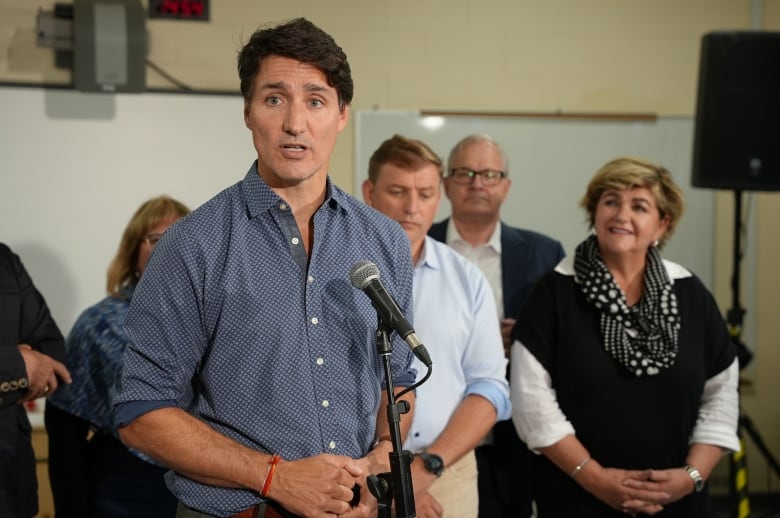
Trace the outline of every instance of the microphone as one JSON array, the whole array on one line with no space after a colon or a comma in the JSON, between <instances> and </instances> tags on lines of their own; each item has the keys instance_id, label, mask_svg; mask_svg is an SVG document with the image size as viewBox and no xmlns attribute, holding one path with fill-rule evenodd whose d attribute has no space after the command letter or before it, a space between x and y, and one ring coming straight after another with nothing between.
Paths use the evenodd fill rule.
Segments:
<instances>
[{"instance_id":1,"label":"microphone","mask_svg":"<svg viewBox=\"0 0 780 518\"><path fill-rule=\"evenodd\" d=\"M413 328L401 311L397 303L390 293L386 290L379 278L380 276L378 267L371 261L364 260L356 263L350 268L350 279L353 287L363 290L369 298L373 306L385 322L390 325L409 346L416 357L428 367L432 364L428 351L417 336Z\"/></svg>"}]
</instances>

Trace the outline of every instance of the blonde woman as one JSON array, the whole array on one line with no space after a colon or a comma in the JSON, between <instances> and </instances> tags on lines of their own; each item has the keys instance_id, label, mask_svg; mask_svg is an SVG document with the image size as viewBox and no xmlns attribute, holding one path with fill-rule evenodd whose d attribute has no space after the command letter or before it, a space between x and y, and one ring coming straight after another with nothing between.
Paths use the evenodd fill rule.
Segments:
<instances>
[{"instance_id":1,"label":"blonde woman","mask_svg":"<svg viewBox=\"0 0 780 518\"><path fill-rule=\"evenodd\" d=\"M724 452L737 449L738 369L734 347L714 299L699 279L684 267L661 258L660 249L673 232L683 212L683 196L667 170L643 159L619 158L604 165L592 179L581 202L594 232L577 247L574 257L566 258L537 284L519 316L514 336L511 379L514 425L530 447L541 453L535 474L536 498L539 518L642 515L689 518L710 516L706 479Z\"/></svg>"},{"instance_id":2,"label":"blonde woman","mask_svg":"<svg viewBox=\"0 0 780 518\"><path fill-rule=\"evenodd\" d=\"M49 473L57 517L171 517L175 515L176 500L166 488L163 480L164 468L145 460L128 450L119 440L113 423L110 395L113 386L118 378L127 341L123 325L136 285L157 242L166 230L190 211L184 204L166 195L147 200L138 208L125 229L117 252L108 269L107 282L108 296L82 313L66 339L67 366L73 371L73 383L48 399L45 416L49 440Z\"/></svg>"}]
</instances>

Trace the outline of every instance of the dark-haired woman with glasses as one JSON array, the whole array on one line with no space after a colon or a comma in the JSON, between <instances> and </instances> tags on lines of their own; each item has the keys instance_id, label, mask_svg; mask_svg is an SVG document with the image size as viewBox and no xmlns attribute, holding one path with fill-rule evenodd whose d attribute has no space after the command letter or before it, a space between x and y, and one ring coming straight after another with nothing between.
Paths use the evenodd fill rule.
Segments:
<instances>
[{"instance_id":1,"label":"dark-haired woman with glasses","mask_svg":"<svg viewBox=\"0 0 780 518\"><path fill-rule=\"evenodd\" d=\"M57 517L106 517L125 518L174 517L177 501L167 489L163 480L164 468L150 462L126 448L119 440L112 419L111 390L118 377L127 340L123 330L124 321L136 286L156 244L166 230L190 211L184 204L165 195L147 200L138 208L125 229L116 254L108 268L107 281L108 297L82 312L66 340L67 364L73 375L73 383L64 390L59 390L46 402L45 419L49 441L49 474Z\"/></svg>"}]
</instances>

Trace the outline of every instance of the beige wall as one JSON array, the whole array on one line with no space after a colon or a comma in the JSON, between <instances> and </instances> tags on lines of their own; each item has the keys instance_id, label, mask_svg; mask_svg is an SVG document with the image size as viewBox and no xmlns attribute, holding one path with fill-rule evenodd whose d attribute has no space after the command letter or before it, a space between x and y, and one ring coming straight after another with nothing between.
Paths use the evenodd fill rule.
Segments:
<instances>
[{"instance_id":1,"label":"beige wall","mask_svg":"<svg viewBox=\"0 0 780 518\"><path fill-rule=\"evenodd\" d=\"M449 109L454 110L652 112L662 115L690 115L694 114L700 37L707 31L721 29L751 29L780 30L780 0L659 0L651 2L620 0L549 0L457 0L333 1L304 0L274 3L255 0L212 0L211 22L205 24L151 20L146 24L150 35L150 59L178 79L198 89L236 89L235 56L245 38L258 25L304 15L332 34L348 53L357 89L352 109ZM749 373L751 384L742 401L775 456L780 455L780 406L775 399L780 390L780 322L777 299L780 288L780 275L774 263L780 252L780 233L773 227L780 218L780 198L776 192L754 195L754 255L745 260L755 267L755 277L742 300L754 322L756 359ZM53 51L35 47L35 11L53 9L54 1L0 0L0 80L37 83L67 83L70 74L53 68ZM727 191L718 195L716 278L715 293L725 312L730 304L731 245L733 210L732 196ZM334 180L348 191L353 184L353 128L350 124L340 140L332 165ZM766 489L765 463L749 444L750 488ZM167 88L171 86L153 71L147 72L149 88ZM780 482L775 478L769 486L776 490Z\"/></svg>"}]
</instances>

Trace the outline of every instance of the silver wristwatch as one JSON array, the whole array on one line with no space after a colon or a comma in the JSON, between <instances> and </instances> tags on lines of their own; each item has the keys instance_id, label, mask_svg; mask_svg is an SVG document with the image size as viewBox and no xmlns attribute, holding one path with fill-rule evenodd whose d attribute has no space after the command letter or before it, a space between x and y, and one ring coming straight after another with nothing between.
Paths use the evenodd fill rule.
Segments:
<instances>
[{"instance_id":1,"label":"silver wristwatch","mask_svg":"<svg viewBox=\"0 0 780 518\"><path fill-rule=\"evenodd\" d=\"M690 477L694 484L695 492L699 492L703 490L705 482L701 474L698 469L690 465L686 465L684 469Z\"/></svg>"}]
</instances>

